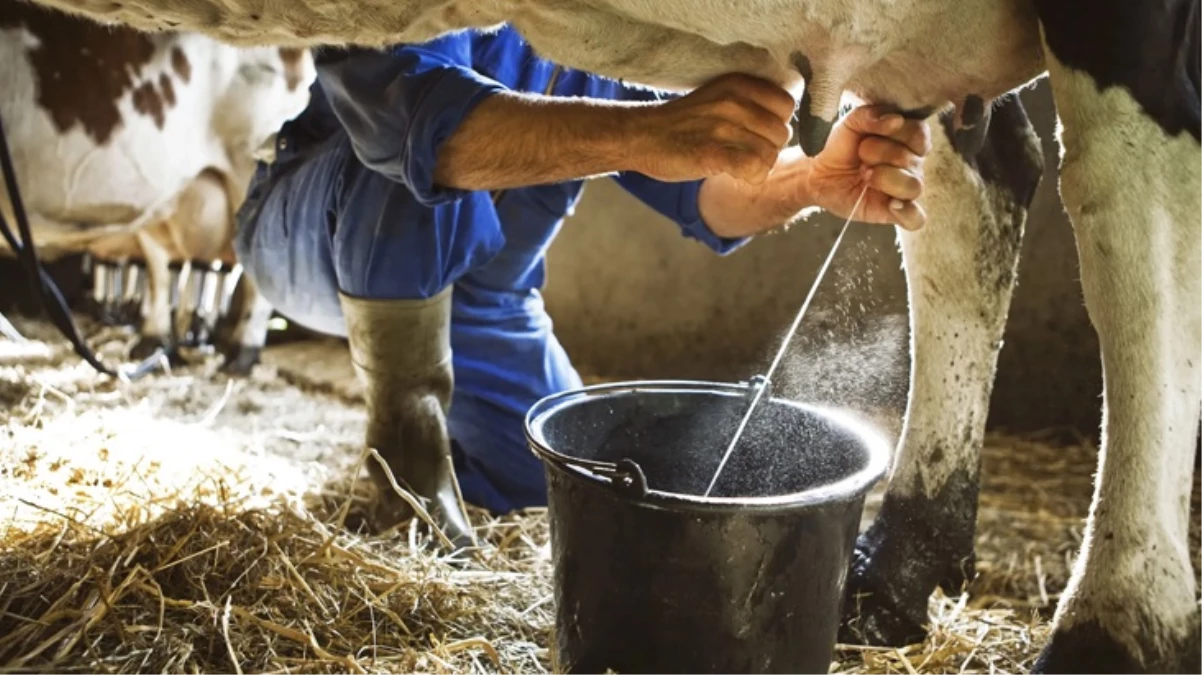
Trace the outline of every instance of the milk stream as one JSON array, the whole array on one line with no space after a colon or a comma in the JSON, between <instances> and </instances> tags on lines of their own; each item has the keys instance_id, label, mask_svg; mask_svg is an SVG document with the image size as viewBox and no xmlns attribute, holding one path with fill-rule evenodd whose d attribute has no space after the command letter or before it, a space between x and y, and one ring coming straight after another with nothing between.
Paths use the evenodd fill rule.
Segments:
<instances>
[{"instance_id":1,"label":"milk stream","mask_svg":"<svg viewBox=\"0 0 1202 675\"><path fill-rule=\"evenodd\" d=\"M859 209L869 188L866 184L854 205L851 213L843 225L839 234L832 246L807 295L784 338L768 370L754 396L752 402L740 422L704 494L705 497L709 497L727 463L737 446L765 391L770 390L772 379L813 299L856 213Z\"/></svg>"}]
</instances>

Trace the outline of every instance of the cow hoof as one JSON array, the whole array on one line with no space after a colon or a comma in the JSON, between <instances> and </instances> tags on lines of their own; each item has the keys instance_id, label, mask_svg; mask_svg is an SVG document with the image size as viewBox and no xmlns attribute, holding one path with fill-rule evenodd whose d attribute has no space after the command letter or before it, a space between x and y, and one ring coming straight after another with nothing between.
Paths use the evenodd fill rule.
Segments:
<instances>
[{"instance_id":1,"label":"cow hoof","mask_svg":"<svg viewBox=\"0 0 1202 675\"><path fill-rule=\"evenodd\" d=\"M890 580L900 578L880 570L881 565L874 564L874 559L859 543L854 555L852 568L847 580L844 596L843 621L839 633L839 641L848 644L900 647L922 641L926 637L927 608L929 595L933 588L923 584L920 592L904 592Z\"/></svg>"},{"instance_id":2,"label":"cow hoof","mask_svg":"<svg viewBox=\"0 0 1202 675\"><path fill-rule=\"evenodd\" d=\"M110 327L128 326L133 324L136 320L130 318L122 310L120 306L109 304L100 307L97 317L102 325Z\"/></svg>"},{"instance_id":3,"label":"cow hoof","mask_svg":"<svg viewBox=\"0 0 1202 675\"><path fill-rule=\"evenodd\" d=\"M939 586L947 592L959 593L967 576L962 572L949 572L941 557L931 555L928 546L918 543L922 539L910 539L908 543L895 546L899 554L887 551L889 544L903 538L897 537L875 545L866 535L858 542L844 593L843 624L839 629L839 640L846 644L898 647L920 643L927 638L927 611L931 593ZM969 553L964 564L965 571L974 568L974 559Z\"/></svg>"},{"instance_id":4,"label":"cow hoof","mask_svg":"<svg viewBox=\"0 0 1202 675\"><path fill-rule=\"evenodd\" d=\"M260 362L261 348L241 346L225 354L224 362L220 370L228 375L241 376L248 376L256 365Z\"/></svg>"},{"instance_id":5,"label":"cow hoof","mask_svg":"<svg viewBox=\"0 0 1202 675\"><path fill-rule=\"evenodd\" d=\"M872 525L857 541L845 589L841 641L848 643L898 647L922 641L925 637L930 595L938 586L950 594L959 594L974 572L973 528L967 518L975 518L975 509L966 511L956 499L897 499L886 502Z\"/></svg>"},{"instance_id":6,"label":"cow hoof","mask_svg":"<svg viewBox=\"0 0 1202 675\"><path fill-rule=\"evenodd\" d=\"M113 313L114 320L119 325L135 326L143 319L140 303L124 303L117 306Z\"/></svg>"},{"instance_id":7,"label":"cow hoof","mask_svg":"<svg viewBox=\"0 0 1202 675\"><path fill-rule=\"evenodd\" d=\"M1056 630L1032 668L1034 673L1202 673L1202 643L1197 638L1197 624L1171 649L1171 655L1157 663L1145 664L1095 621L1087 621L1076 624L1069 628Z\"/></svg>"},{"instance_id":8,"label":"cow hoof","mask_svg":"<svg viewBox=\"0 0 1202 675\"><path fill-rule=\"evenodd\" d=\"M166 338L151 336L143 336L138 341L131 349L129 355L131 360L140 361L153 357L157 352L172 358L172 350L170 342Z\"/></svg>"}]
</instances>

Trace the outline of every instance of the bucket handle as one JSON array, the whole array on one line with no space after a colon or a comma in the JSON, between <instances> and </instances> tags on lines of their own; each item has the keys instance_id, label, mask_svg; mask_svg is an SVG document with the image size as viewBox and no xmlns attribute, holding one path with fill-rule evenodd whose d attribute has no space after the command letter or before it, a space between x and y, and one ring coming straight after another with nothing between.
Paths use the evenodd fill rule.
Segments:
<instances>
[{"instance_id":1,"label":"bucket handle","mask_svg":"<svg viewBox=\"0 0 1202 675\"><path fill-rule=\"evenodd\" d=\"M562 462L567 466L590 473L609 482L611 486L620 491L636 497L642 497L647 494L648 488L645 476L638 464L630 459L624 458L614 463L572 458Z\"/></svg>"}]
</instances>

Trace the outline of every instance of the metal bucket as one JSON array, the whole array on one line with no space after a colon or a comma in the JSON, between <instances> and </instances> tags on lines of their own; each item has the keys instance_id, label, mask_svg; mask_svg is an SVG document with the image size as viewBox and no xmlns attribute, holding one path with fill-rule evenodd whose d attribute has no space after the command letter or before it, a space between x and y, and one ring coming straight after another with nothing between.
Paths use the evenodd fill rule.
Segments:
<instances>
[{"instance_id":1,"label":"metal bucket","mask_svg":"<svg viewBox=\"0 0 1202 675\"><path fill-rule=\"evenodd\" d=\"M556 666L560 672L677 673L828 673L838 627L843 586L866 494L886 471L891 450L881 435L837 411L765 396L709 498L702 496L750 400L751 386L703 382L643 382L595 386L550 396L532 407L525 421L530 448L546 463L556 609Z\"/></svg>"}]
</instances>

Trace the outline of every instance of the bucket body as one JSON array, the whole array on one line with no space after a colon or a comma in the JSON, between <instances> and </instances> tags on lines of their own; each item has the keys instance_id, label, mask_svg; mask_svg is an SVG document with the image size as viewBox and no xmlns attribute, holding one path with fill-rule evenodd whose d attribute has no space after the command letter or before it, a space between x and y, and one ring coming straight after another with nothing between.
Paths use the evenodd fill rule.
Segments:
<instances>
[{"instance_id":1,"label":"bucket body","mask_svg":"<svg viewBox=\"0 0 1202 675\"><path fill-rule=\"evenodd\" d=\"M645 382L591 387L548 397L534 406L526 419L530 445L546 465L556 604L556 665L559 672L678 673L828 673L839 622L844 581L867 491L884 475L890 450L879 434L839 413L765 396L709 497L702 497L751 398L748 386L698 382Z\"/></svg>"}]
</instances>

